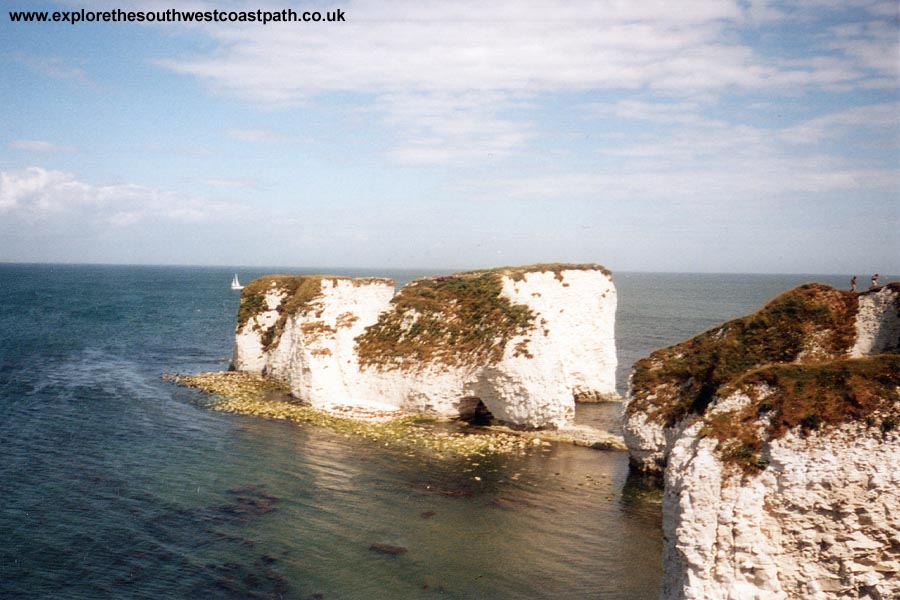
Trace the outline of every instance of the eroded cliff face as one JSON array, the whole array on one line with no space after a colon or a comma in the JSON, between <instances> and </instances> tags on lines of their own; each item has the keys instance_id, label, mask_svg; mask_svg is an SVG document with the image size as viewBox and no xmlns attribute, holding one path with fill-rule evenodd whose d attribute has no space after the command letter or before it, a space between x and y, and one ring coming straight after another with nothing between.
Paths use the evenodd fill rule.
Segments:
<instances>
[{"instance_id":1,"label":"eroded cliff face","mask_svg":"<svg viewBox=\"0 0 900 600\"><path fill-rule=\"evenodd\" d=\"M527 427L558 427L572 420L575 400L615 398L615 358L614 329L616 294L609 272L596 265L536 265L471 272L414 281L393 295L393 281L326 277L270 277L252 282L243 292L233 368L264 373L288 382L295 397L327 409L366 409L457 416L474 410L480 401L495 418L512 425Z\"/></svg>"},{"instance_id":2,"label":"eroded cliff face","mask_svg":"<svg viewBox=\"0 0 900 600\"><path fill-rule=\"evenodd\" d=\"M664 586L662 599L698 599L759 600L864 598L875 599L900 598L900 435L863 424L851 423L830 429L807 432L793 431L781 438L764 444L761 454L769 462L765 470L750 476L721 459L715 438L701 436L702 424L693 425L674 443L666 472L664 501Z\"/></svg>"},{"instance_id":3,"label":"eroded cliff face","mask_svg":"<svg viewBox=\"0 0 900 600\"><path fill-rule=\"evenodd\" d=\"M900 421L900 284L894 283L857 295L813 284L784 293L755 314L729 322L684 343L656 352L636 365L626 415L626 438L634 466L649 472L664 471L664 599L780 599L900 598L900 437L897 432Z\"/></svg>"},{"instance_id":4,"label":"eroded cliff face","mask_svg":"<svg viewBox=\"0 0 900 600\"><path fill-rule=\"evenodd\" d=\"M895 282L872 291L861 294L858 298L858 310L855 322L856 341L850 351L850 355L854 357L866 356L883 352L891 352L900 351L900 284Z\"/></svg>"},{"instance_id":5,"label":"eroded cliff face","mask_svg":"<svg viewBox=\"0 0 900 600\"><path fill-rule=\"evenodd\" d=\"M244 287L239 311L233 366L238 370L265 374L286 380L291 377L290 368L298 350L307 362L309 357L321 357L343 355L343 359L352 358L353 338L375 321L394 293L394 280L377 278L352 278L336 276L283 276L262 277Z\"/></svg>"}]
</instances>

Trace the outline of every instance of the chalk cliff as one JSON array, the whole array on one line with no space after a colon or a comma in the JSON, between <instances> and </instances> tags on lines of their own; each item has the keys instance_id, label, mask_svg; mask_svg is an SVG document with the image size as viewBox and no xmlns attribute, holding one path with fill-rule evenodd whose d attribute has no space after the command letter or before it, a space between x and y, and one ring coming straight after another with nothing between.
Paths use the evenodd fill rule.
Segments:
<instances>
[{"instance_id":1,"label":"chalk cliff","mask_svg":"<svg viewBox=\"0 0 900 600\"><path fill-rule=\"evenodd\" d=\"M250 283L242 293L233 366L238 370L262 373L288 382L294 396L319 407L332 410L417 412L454 417L473 412L480 403L499 421L523 427L559 427L572 420L575 400L614 398L616 357L614 339L616 292L609 272L598 265L561 265L555 264L476 271L412 281L394 295L391 279L355 279L327 276L268 276Z\"/></svg>"},{"instance_id":2,"label":"chalk cliff","mask_svg":"<svg viewBox=\"0 0 900 600\"><path fill-rule=\"evenodd\" d=\"M757 599L761 600L870 598L877 599L900 598L900 437L890 425L897 412L895 406L872 418L872 423L854 422L811 430L799 427L761 445L752 460L765 461L766 468L748 473L731 458L723 461L720 440L703 434L704 423L696 423L678 438L669 456L663 503L664 541L664 599ZM900 360L886 367L900 372ZM894 398L900 377L894 377Z\"/></svg>"},{"instance_id":3,"label":"chalk cliff","mask_svg":"<svg viewBox=\"0 0 900 600\"><path fill-rule=\"evenodd\" d=\"M634 466L648 472L664 472L664 599L779 599L900 598L900 437L897 426L900 421L900 284L894 283L858 295L811 283L785 293L752 315L731 321L683 343L655 352L635 365L626 411L625 433Z\"/></svg>"}]
</instances>

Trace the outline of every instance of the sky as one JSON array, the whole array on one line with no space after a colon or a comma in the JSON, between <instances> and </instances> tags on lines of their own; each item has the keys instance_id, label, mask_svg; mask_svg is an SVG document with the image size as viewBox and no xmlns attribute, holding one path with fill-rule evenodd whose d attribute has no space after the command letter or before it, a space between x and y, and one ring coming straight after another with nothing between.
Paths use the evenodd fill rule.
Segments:
<instances>
[{"instance_id":1,"label":"sky","mask_svg":"<svg viewBox=\"0 0 900 600\"><path fill-rule=\"evenodd\" d=\"M268 3L140 0L31 2L10 0L0 12L0 262L45 262L456 269L549 262L597 262L618 271L900 274L900 26L897 0L654 0L444 1L422 0ZM292 23L14 23L10 10L111 10L343 10L346 22Z\"/></svg>"}]
</instances>

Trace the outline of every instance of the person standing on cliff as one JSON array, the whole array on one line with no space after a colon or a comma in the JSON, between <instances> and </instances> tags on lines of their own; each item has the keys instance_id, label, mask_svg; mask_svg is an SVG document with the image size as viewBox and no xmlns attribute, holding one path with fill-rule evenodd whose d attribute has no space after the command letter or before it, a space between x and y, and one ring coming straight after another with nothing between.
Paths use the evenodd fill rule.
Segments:
<instances>
[{"instance_id":1,"label":"person standing on cliff","mask_svg":"<svg viewBox=\"0 0 900 600\"><path fill-rule=\"evenodd\" d=\"M870 289L877 287L878 283L879 274L877 273L872 276Z\"/></svg>"},{"instance_id":2,"label":"person standing on cliff","mask_svg":"<svg viewBox=\"0 0 900 600\"><path fill-rule=\"evenodd\" d=\"M856 290L857 278L858 277L854 276L851 279L851 286L850 291L855 292Z\"/></svg>"}]
</instances>

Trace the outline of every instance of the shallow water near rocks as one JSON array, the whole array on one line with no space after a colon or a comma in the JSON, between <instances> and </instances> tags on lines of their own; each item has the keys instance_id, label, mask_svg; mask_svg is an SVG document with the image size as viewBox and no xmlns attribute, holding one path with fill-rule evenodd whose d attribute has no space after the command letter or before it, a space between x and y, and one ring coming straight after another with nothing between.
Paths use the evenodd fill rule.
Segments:
<instances>
[{"instance_id":1,"label":"shallow water near rocks","mask_svg":"<svg viewBox=\"0 0 900 600\"><path fill-rule=\"evenodd\" d=\"M200 394L159 379L162 373L225 369L231 352L238 295L227 288L234 270L220 268L0 265L0 510L0 596L4 598L329 598L546 598L651 599L659 595L661 538L658 496L628 485L626 455L558 444L536 447L523 456L438 460L322 429L208 410ZM619 289L618 341L622 363L757 307L763 300L801 281L761 276L694 276L694 283L646 274L625 274L614 279ZM617 404L579 405L579 422L617 427ZM285 269L239 270L241 280ZM733 297L723 293L727 280L744 290ZM419 274L387 272L401 282ZM371 547L402 548L404 552L383 552ZM689 297L706 289L703 302ZM363 270L338 274L374 275Z\"/></svg>"}]
</instances>

